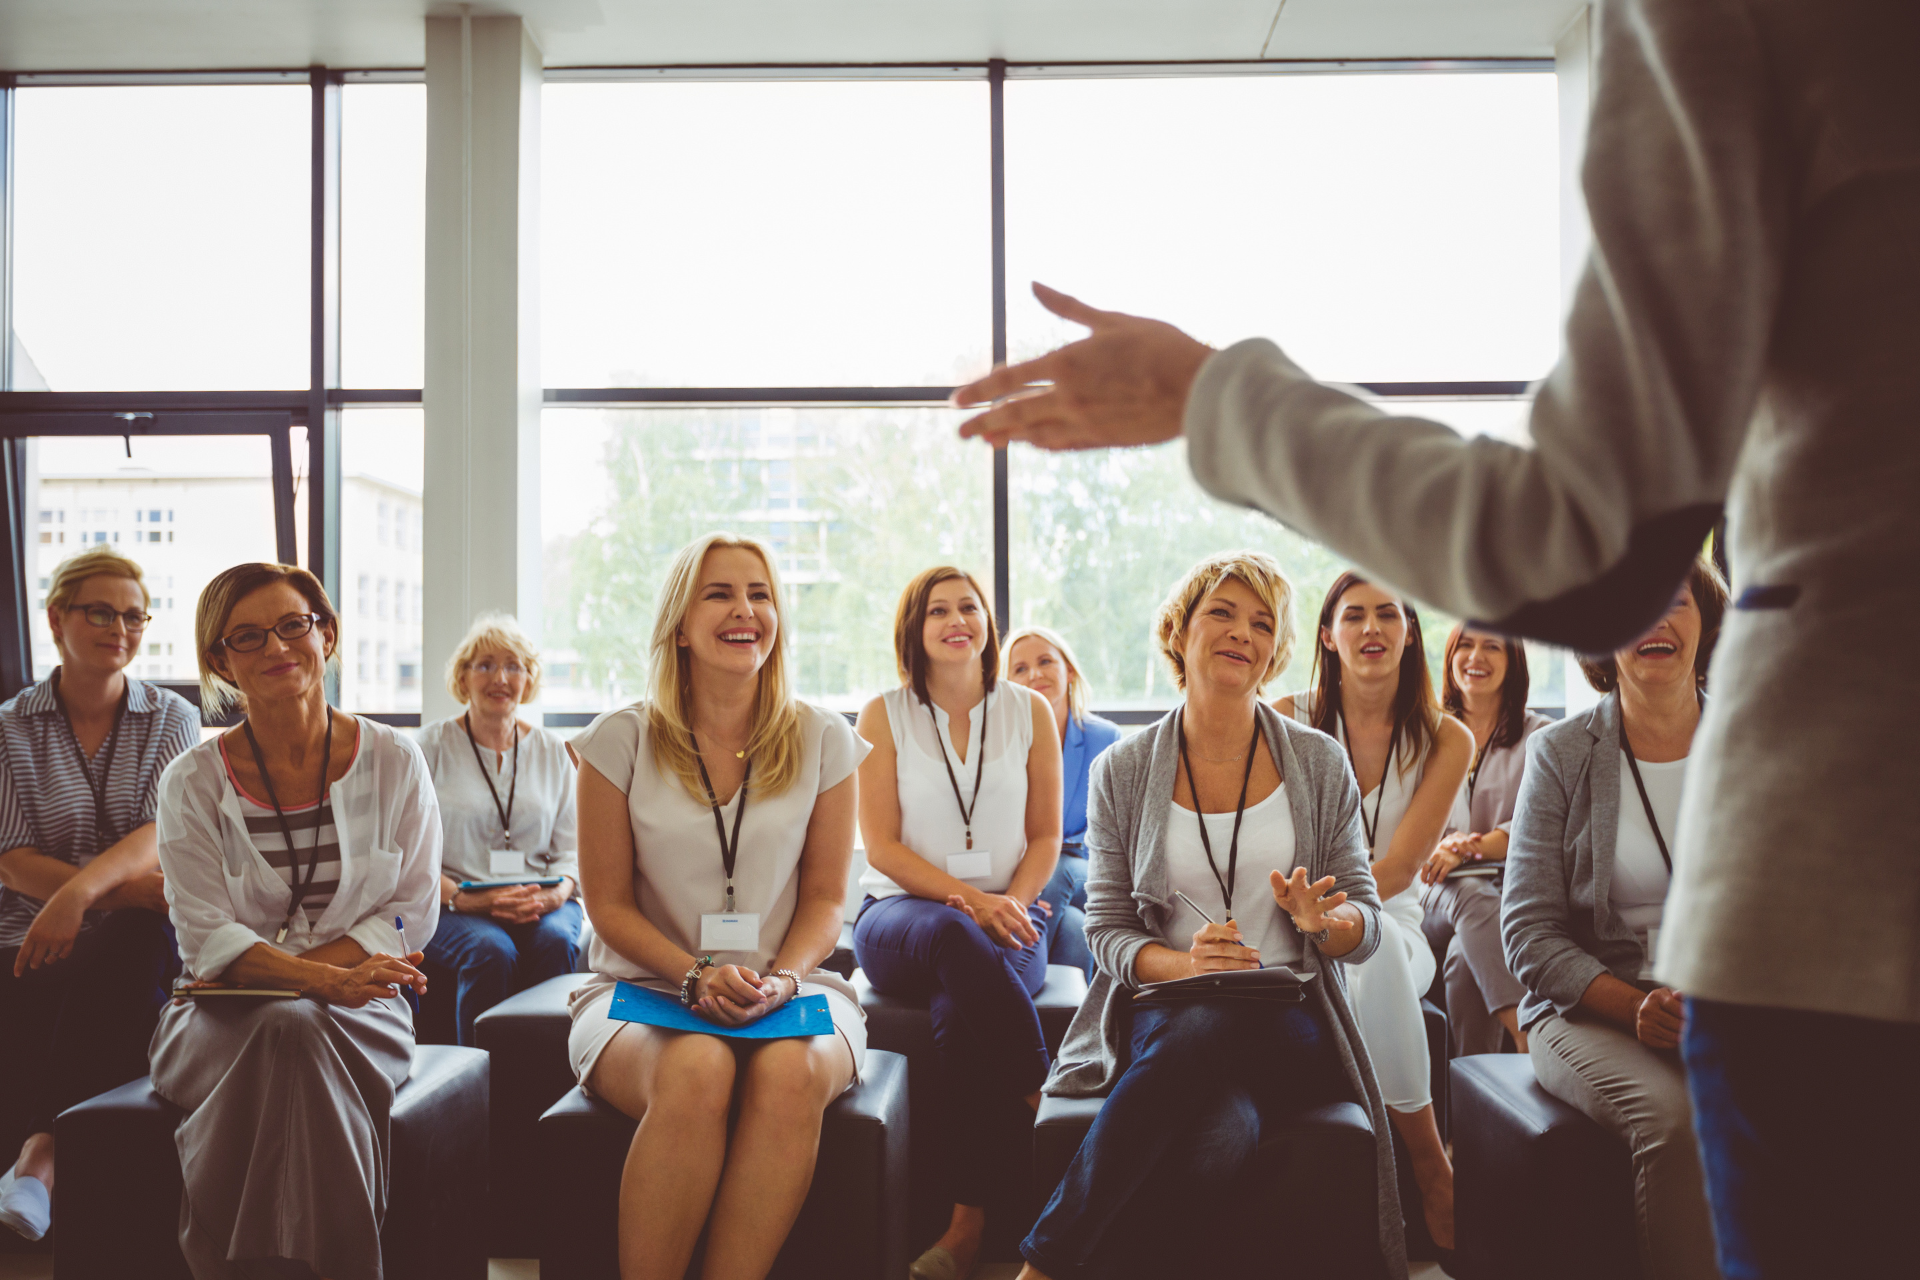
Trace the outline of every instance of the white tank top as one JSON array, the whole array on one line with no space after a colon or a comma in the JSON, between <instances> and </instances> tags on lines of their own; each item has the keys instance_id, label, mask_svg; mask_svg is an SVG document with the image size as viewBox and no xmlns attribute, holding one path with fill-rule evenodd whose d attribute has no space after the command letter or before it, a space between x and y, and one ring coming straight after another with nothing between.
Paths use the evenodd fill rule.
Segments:
<instances>
[{"instance_id":1,"label":"white tank top","mask_svg":"<svg viewBox=\"0 0 1920 1280\"><path fill-rule=\"evenodd\" d=\"M959 877L987 893L1005 892L1026 850L1027 759L1033 743L1033 715L1028 700L1002 680L985 699L986 741L982 758L982 709L976 705L970 716L968 748L964 762L953 752L948 713L919 700L907 686L882 695L896 749L902 843L940 870L948 870L947 856L966 852L966 828L953 787L972 807L973 852L990 855L987 875ZM896 896L906 891L870 865L861 877L861 887L874 897ZM975 795L976 764L983 760L977 801Z\"/></svg>"},{"instance_id":2,"label":"white tank top","mask_svg":"<svg viewBox=\"0 0 1920 1280\"><path fill-rule=\"evenodd\" d=\"M1399 744L1380 784L1362 795L1360 801L1364 824L1373 826L1373 841L1368 860L1377 861L1388 852L1399 823L1403 820L1424 776L1425 752L1408 767L1402 768L1405 745ZM1417 878L1410 887L1382 904L1388 914L1415 928L1420 928L1424 913L1419 900L1423 886ZM1315 690L1293 694L1294 719L1311 727ZM1347 750L1342 717L1336 717L1332 735L1343 751Z\"/></svg>"}]
</instances>

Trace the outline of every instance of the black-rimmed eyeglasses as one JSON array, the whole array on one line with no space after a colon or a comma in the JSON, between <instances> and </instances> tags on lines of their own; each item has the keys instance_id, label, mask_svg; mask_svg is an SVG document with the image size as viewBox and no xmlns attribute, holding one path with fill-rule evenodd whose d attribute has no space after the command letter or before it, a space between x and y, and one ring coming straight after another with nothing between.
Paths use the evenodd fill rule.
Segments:
<instances>
[{"instance_id":1,"label":"black-rimmed eyeglasses","mask_svg":"<svg viewBox=\"0 0 1920 1280\"><path fill-rule=\"evenodd\" d=\"M319 614L308 613L285 618L270 628L250 627L242 628L223 638L218 644L230 651L244 653L258 651L266 644L269 632L290 643L308 634L324 620Z\"/></svg>"},{"instance_id":2,"label":"black-rimmed eyeglasses","mask_svg":"<svg viewBox=\"0 0 1920 1280\"><path fill-rule=\"evenodd\" d=\"M103 629L110 628L116 620L120 621L128 632L142 631L151 622L151 615L143 611L133 610L122 612L105 605L71 605L68 610L81 612L90 625Z\"/></svg>"}]
</instances>

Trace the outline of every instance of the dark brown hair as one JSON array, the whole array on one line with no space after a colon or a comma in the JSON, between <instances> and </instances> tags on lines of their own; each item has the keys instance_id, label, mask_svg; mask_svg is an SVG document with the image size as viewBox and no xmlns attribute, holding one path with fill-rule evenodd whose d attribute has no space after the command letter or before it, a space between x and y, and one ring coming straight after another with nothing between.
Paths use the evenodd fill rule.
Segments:
<instances>
[{"instance_id":1,"label":"dark brown hair","mask_svg":"<svg viewBox=\"0 0 1920 1280\"><path fill-rule=\"evenodd\" d=\"M986 621L986 638L981 660L984 692L991 693L995 686L1000 663L999 631L989 598L973 575L955 566L936 566L916 575L903 592L896 609L895 630L896 661L902 683L910 687L921 702L930 701L927 685L928 660L923 643L924 626L932 590L941 583L956 580L964 581L978 598Z\"/></svg>"},{"instance_id":2,"label":"dark brown hair","mask_svg":"<svg viewBox=\"0 0 1920 1280\"><path fill-rule=\"evenodd\" d=\"M1486 746L1490 749L1510 747L1520 743L1524 731L1530 684L1525 646L1522 641L1479 628L1472 628L1457 623L1448 633L1442 667L1442 710L1465 720L1464 695L1454 679L1452 660L1466 632L1471 630L1500 639L1507 655L1508 669L1500 689L1501 705L1495 728Z\"/></svg>"},{"instance_id":3,"label":"dark brown hair","mask_svg":"<svg viewBox=\"0 0 1920 1280\"><path fill-rule=\"evenodd\" d=\"M1690 565L1684 585L1690 590L1701 618L1701 630L1694 660L1695 687L1705 690L1709 665L1729 602L1727 583L1703 550ZM1618 685L1617 661L1612 653L1595 656L1580 655L1577 662L1591 688L1603 694L1612 692Z\"/></svg>"},{"instance_id":4,"label":"dark brown hair","mask_svg":"<svg viewBox=\"0 0 1920 1280\"><path fill-rule=\"evenodd\" d=\"M1422 760L1437 738L1440 712L1427 665L1422 630L1416 607L1404 599L1397 601L1407 621L1409 641L1399 655L1398 682L1392 706L1393 730L1389 751L1403 738L1410 748L1398 766L1402 772ZM1311 719L1313 729L1336 735L1341 714L1341 664L1337 650L1328 648L1320 639L1319 630L1331 628L1333 615L1343 594L1355 587L1370 582L1351 570L1337 578L1324 599L1315 636L1314 679L1316 687Z\"/></svg>"}]
</instances>

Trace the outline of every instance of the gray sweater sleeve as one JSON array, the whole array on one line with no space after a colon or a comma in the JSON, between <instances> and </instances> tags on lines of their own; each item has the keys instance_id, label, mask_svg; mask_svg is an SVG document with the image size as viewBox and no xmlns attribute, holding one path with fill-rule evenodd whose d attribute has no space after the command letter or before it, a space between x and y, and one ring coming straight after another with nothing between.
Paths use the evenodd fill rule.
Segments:
<instances>
[{"instance_id":1,"label":"gray sweater sleeve","mask_svg":"<svg viewBox=\"0 0 1920 1280\"><path fill-rule=\"evenodd\" d=\"M1125 829L1126 811L1117 801L1114 762L1122 754L1110 749L1095 760L1090 774L1086 850L1089 861L1086 910L1086 941L1100 969L1133 990L1140 986L1134 971L1135 960L1142 947L1161 940L1143 929L1133 883L1131 856L1134 833Z\"/></svg>"},{"instance_id":2,"label":"gray sweater sleeve","mask_svg":"<svg viewBox=\"0 0 1920 1280\"><path fill-rule=\"evenodd\" d=\"M1569 810L1568 784L1546 734L1531 737L1509 845L1501 919L1504 950L1511 972L1530 992L1551 1002L1563 1014L1572 1009L1596 977L1608 971L1606 965L1578 944L1568 926L1573 908L1570 891L1574 855L1566 838Z\"/></svg>"},{"instance_id":3,"label":"gray sweater sleeve","mask_svg":"<svg viewBox=\"0 0 1920 1280\"><path fill-rule=\"evenodd\" d=\"M1530 417L1531 447L1461 436L1434 422L1385 414L1341 390L1315 382L1269 341L1247 340L1210 358L1194 384L1185 419L1191 465L1200 484L1220 498L1263 510L1406 591L1461 616L1494 621L1503 630L1600 652L1624 643L1661 614L1723 503L1759 392L1783 269L1790 208L1783 159L1766 133L1774 116L1761 42L1740 0L1618 0L1599 7L1601 60L1583 177L1594 242L1565 330L1565 354L1540 391Z\"/></svg>"}]
</instances>

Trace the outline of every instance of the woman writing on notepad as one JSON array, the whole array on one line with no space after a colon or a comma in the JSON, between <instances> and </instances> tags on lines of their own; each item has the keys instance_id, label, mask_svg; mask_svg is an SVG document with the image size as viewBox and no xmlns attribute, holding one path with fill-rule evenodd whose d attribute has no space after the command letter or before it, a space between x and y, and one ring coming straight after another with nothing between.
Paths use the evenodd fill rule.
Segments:
<instances>
[{"instance_id":1,"label":"woman writing on notepad","mask_svg":"<svg viewBox=\"0 0 1920 1280\"><path fill-rule=\"evenodd\" d=\"M578 1078L590 1091L639 1121L619 1192L619 1257L622 1277L681 1277L708 1217L727 1224L707 1237L706 1274L755 1278L769 1271L810 1187L824 1110L855 1078L865 1049L865 1022L850 985L819 967L837 944L853 848L857 766L867 750L841 716L794 699L787 672L783 592L771 557L759 542L712 533L681 550L668 570L652 634L650 699L600 717L572 741L579 758L580 869L594 935L589 954L594 978L573 993L569 1055ZM805 992L824 995L836 1034L757 1041L668 1030L612 1016L618 983L631 983L677 1000L720 1031L756 1022Z\"/></svg>"},{"instance_id":2,"label":"woman writing on notepad","mask_svg":"<svg viewBox=\"0 0 1920 1280\"><path fill-rule=\"evenodd\" d=\"M426 989L414 943L434 932L442 835L431 781L417 745L391 728L329 708L323 682L341 640L338 618L320 582L303 568L254 562L221 572L202 592L194 621L204 705L216 711L238 703L242 723L180 756L161 778L157 843L182 961L196 983L297 993L293 999L203 995L165 1010L150 1051L153 1089L187 1113L176 1136L184 1174L181 1250L197 1280L227 1280L235 1274L373 1276L381 1274L380 1230L388 1192L389 1112L411 1068L413 1017L398 988Z\"/></svg>"},{"instance_id":3,"label":"woman writing on notepad","mask_svg":"<svg viewBox=\"0 0 1920 1280\"><path fill-rule=\"evenodd\" d=\"M999 676L999 637L979 583L958 567L940 566L915 576L895 609L895 654L902 685L866 704L858 728L875 749L863 767L861 827L869 866L861 882L867 892L853 930L855 958L877 991L930 1000L934 1039L949 1092L938 1112L943 1128L915 1139L947 1153L953 1205L949 1229L909 1267L912 1280L964 1280L977 1261L989 1194L1007 1179L1007 1153L1027 1141L1049 1059L1034 1001L1047 978L1049 906L1040 895L1053 876L1061 835L1061 744L1052 709L1042 696Z\"/></svg>"},{"instance_id":4,"label":"woman writing on notepad","mask_svg":"<svg viewBox=\"0 0 1920 1280\"><path fill-rule=\"evenodd\" d=\"M1382 945L1379 900L1367 868L1357 789L1335 743L1261 705L1260 690L1288 664L1294 633L1292 586L1270 556L1245 550L1201 561L1172 591L1155 619L1155 640L1186 700L1179 709L1105 753L1094 769L1087 836L1090 865L1087 935L1100 971L1071 1026L1045 1090L1050 1096L1107 1098L1074 1159L1021 1250L1029 1266L1021 1278L1272 1274L1278 1250L1294 1275L1406 1275L1388 1123L1346 994L1346 966L1368 961ZM1342 1100L1360 1103L1372 1117L1378 1203L1336 1206L1302 1204L1297 1230L1227 1212L1247 1183L1263 1131L1284 1126L1305 1110ZM1312 976L1296 1002L1224 997L1167 1004L1133 1001L1145 984L1282 965ZM1324 1209L1339 1221L1377 1223L1377 1235L1327 1230L1315 1217Z\"/></svg>"},{"instance_id":5,"label":"woman writing on notepad","mask_svg":"<svg viewBox=\"0 0 1920 1280\"><path fill-rule=\"evenodd\" d=\"M1475 759L1449 821L1451 829L1421 868L1420 879L1426 885L1423 928L1431 943L1443 952L1452 1056L1499 1052L1509 1034L1520 1052L1527 1051L1526 1035L1517 1022L1517 1007L1526 992L1507 968L1500 936L1501 880L1471 871L1503 866L1524 766L1528 737L1553 722L1527 708L1529 677L1525 647L1520 641L1457 624L1449 634L1443 660L1442 708L1467 726L1475 741Z\"/></svg>"},{"instance_id":6,"label":"woman writing on notepad","mask_svg":"<svg viewBox=\"0 0 1920 1280\"><path fill-rule=\"evenodd\" d=\"M472 1045L474 1019L512 994L575 969L583 916L574 894L577 874L574 766L562 740L519 719L517 710L539 694L540 664L531 644L512 617L489 613L478 618L448 662L448 687L466 711L423 728L418 740L435 782L445 838L439 924L424 949L426 959L454 975L457 1043ZM463 891L462 883L501 881L500 886Z\"/></svg>"}]
</instances>

